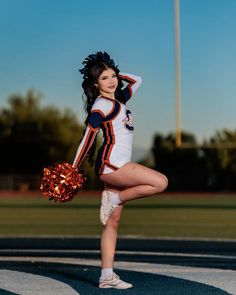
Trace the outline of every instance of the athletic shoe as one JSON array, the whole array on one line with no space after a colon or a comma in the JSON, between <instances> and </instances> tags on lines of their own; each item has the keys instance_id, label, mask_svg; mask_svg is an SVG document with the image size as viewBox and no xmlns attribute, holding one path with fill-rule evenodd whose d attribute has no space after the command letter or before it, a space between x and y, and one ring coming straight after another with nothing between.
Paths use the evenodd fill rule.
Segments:
<instances>
[{"instance_id":1,"label":"athletic shoe","mask_svg":"<svg viewBox=\"0 0 236 295\"><path fill-rule=\"evenodd\" d=\"M102 193L101 205L100 210L100 220L103 225L106 225L107 221L109 217L114 211L118 206L118 205L113 204L110 200L106 190L105 189Z\"/></svg>"},{"instance_id":2,"label":"athletic shoe","mask_svg":"<svg viewBox=\"0 0 236 295\"><path fill-rule=\"evenodd\" d=\"M118 275L113 272L113 275L107 277L103 279L100 278L99 281L99 288L110 288L121 289L125 289L132 288L133 286L132 284L125 282L120 279Z\"/></svg>"}]
</instances>

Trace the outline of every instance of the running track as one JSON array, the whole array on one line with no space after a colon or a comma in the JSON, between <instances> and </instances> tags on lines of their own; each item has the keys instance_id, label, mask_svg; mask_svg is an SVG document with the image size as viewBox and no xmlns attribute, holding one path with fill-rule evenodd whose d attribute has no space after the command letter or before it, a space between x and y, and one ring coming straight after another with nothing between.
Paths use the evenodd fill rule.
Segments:
<instances>
[{"instance_id":1,"label":"running track","mask_svg":"<svg viewBox=\"0 0 236 295\"><path fill-rule=\"evenodd\" d=\"M116 295L120 294L155 295L207 295L236 294L236 240L217 240L197 239L191 240L185 239L151 238L119 237L116 256L115 271L122 278L134 284L134 288L126 290L99 289L97 284L100 273L99 237L84 238L72 237L54 237L10 238L0 237L0 294L41 295L69 295L78 294L85 295L111 294Z\"/></svg>"}]
</instances>

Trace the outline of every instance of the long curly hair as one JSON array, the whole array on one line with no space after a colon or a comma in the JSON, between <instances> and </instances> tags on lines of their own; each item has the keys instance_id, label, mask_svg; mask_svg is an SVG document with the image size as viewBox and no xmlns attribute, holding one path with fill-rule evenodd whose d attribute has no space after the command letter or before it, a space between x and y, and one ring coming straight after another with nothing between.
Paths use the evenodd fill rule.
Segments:
<instances>
[{"instance_id":1,"label":"long curly hair","mask_svg":"<svg viewBox=\"0 0 236 295\"><path fill-rule=\"evenodd\" d=\"M83 78L82 87L84 91L82 98L85 103L84 105L85 111L87 115L85 122L85 128L83 134L84 135L86 131L87 126L90 113L95 100L100 94L98 89L95 85L97 82L99 77L103 71L110 68L114 70L117 76L118 80L118 85L115 92L115 99L122 103L125 103L124 95L122 90L123 84L122 80L119 77L119 72L118 66L115 66L114 60L110 58L109 54L106 52L102 52L100 51L96 53L88 55L83 62L84 68L80 69L81 74L83 74ZM93 159L96 148L97 142L97 136L96 136L88 154L88 161L93 167L94 163L94 159Z\"/></svg>"}]
</instances>

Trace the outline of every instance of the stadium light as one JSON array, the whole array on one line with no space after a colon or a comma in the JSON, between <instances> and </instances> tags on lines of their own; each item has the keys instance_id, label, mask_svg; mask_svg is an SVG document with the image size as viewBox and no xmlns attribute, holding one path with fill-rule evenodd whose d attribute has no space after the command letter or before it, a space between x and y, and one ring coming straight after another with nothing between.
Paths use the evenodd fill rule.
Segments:
<instances>
[{"instance_id":1,"label":"stadium light","mask_svg":"<svg viewBox=\"0 0 236 295\"><path fill-rule=\"evenodd\" d=\"M181 69L180 38L180 0L174 0L175 22L175 71L176 87L175 91L176 101L176 147L181 148L198 148L211 149L217 148L217 149L221 148L226 149L235 149L236 147L236 143L232 142L210 143L206 144L206 143L201 144L187 143L182 142L181 133L181 128L182 130L181 123Z\"/></svg>"},{"instance_id":2,"label":"stadium light","mask_svg":"<svg viewBox=\"0 0 236 295\"><path fill-rule=\"evenodd\" d=\"M180 60L180 15L179 4L179 0L174 0L175 14L175 53L176 73L176 89L175 93L176 99L176 146L179 147L181 146L181 81Z\"/></svg>"}]
</instances>

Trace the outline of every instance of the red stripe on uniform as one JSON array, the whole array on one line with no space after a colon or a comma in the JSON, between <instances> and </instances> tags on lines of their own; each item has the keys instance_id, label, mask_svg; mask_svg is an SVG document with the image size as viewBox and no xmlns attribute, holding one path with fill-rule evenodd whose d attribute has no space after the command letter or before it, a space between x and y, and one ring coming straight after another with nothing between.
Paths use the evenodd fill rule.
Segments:
<instances>
[{"instance_id":1,"label":"red stripe on uniform","mask_svg":"<svg viewBox=\"0 0 236 295\"><path fill-rule=\"evenodd\" d=\"M108 123L104 124L105 127L108 140L103 152L102 157L102 161L100 173L102 173L105 167L105 164L110 165L113 170L117 170L118 168L110 163L109 159L114 145L115 143L115 139L113 131L112 123L109 121ZM110 131L109 129L110 126Z\"/></svg>"},{"instance_id":2,"label":"red stripe on uniform","mask_svg":"<svg viewBox=\"0 0 236 295\"><path fill-rule=\"evenodd\" d=\"M76 160L75 163L74 167L79 166L80 164L83 160L86 155L86 154L88 151L93 142L96 135L96 131L93 130L89 130L88 134L86 138L83 146L79 155L78 155Z\"/></svg>"},{"instance_id":3,"label":"red stripe on uniform","mask_svg":"<svg viewBox=\"0 0 236 295\"><path fill-rule=\"evenodd\" d=\"M107 129L107 124L104 123L104 126L106 133L105 137L109 139L108 140L104 148L101 159L102 160L101 167L99 172L100 174L101 170L103 167L105 163L105 155L110 141L109 132L108 127Z\"/></svg>"},{"instance_id":4,"label":"red stripe on uniform","mask_svg":"<svg viewBox=\"0 0 236 295\"><path fill-rule=\"evenodd\" d=\"M115 170L119 169L119 168L115 166L110 163L106 163L106 165L110 167L111 169Z\"/></svg>"},{"instance_id":5,"label":"red stripe on uniform","mask_svg":"<svg viewBox=\"0 0 236 295\"><path fill-rule=\"evenodd\" d=\"M111 129L111 136L110 134L111 138L111 145L109 149L108 154L106 158L108 161L109 164L110 162L109 160L110 156L110 155L112 151L113 147L115 143L115 139L113 130L112 123L109 123L109 125Z\"/></svg>"},{"instance_id":6,"label":"red stripe on uniform","mask_svg":"<svg viewBox=\"0 0 236 295\"><path fill-rule=\"evenodd\" d=\"M120 75L119 73L119 76L123 79L128 81L129 82L131 83L127 86L130 92L131 97L133 94L132 87L137 81L125 75Z\"/></svg>"}]
</instances>

